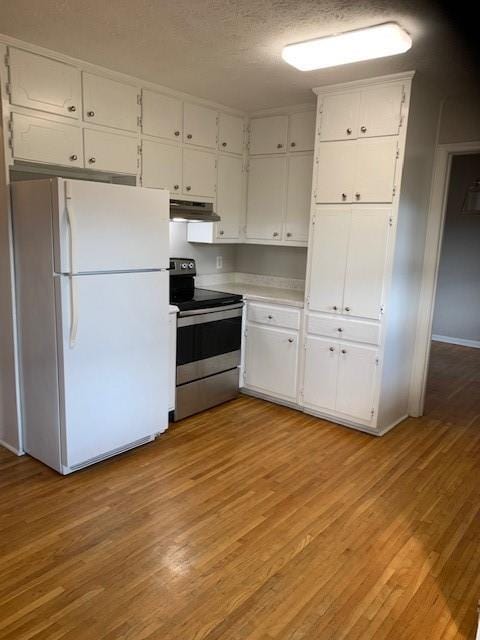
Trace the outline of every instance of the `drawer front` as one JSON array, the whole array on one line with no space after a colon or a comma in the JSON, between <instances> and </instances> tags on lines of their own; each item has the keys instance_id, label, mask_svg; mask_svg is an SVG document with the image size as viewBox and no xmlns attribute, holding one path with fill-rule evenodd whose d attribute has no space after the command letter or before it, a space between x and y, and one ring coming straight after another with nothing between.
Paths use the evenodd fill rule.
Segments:
<instances>
[{"instance_id":1,"label":"drawer front","mask_svg":"<svg viewBox=\"0 0 480 640\"><path fill-rule=\"evenodd\" d=\"M300 310L276 305L270 305L254 303L248 303L247 310L247 319L252 322L294 329L299 331L300 325Z\"/></svg>"},{"instance_id":2,"label":"drawer front","mask_svg":"<svg viewBox=\"0 0 480 640\"><path fill-rule=\"evenodd\" d=\"M338 340L344 340L353 341L371 344L379 344L380 334L380 325L372 322L362 321L350 319L345 319L341 317L334 317L314 316L310 315L307 320L307 333L314 335L319 335L334 338Z\"/></svg>"}]
</instances>

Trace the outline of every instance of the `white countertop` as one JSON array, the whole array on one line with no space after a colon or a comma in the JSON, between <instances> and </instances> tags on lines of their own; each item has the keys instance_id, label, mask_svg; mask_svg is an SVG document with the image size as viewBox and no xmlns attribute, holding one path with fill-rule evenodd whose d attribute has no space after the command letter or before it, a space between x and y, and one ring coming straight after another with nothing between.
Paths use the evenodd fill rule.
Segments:
<instances>
[{"instance_id":1,"label":"white countertop","mask_svg":"<svg viewBox=\"0 0 480 640\"><path fill-rule=\"evenodd\" d=\"M218 284L202 285L203 288L229 293L240 294L247 300L251 300L281 304L303 308L304 304L304 291L296 289L289 289L266 286L261 286L252 284L237 282L224 282Z\"/></svg>"}]
</instances>

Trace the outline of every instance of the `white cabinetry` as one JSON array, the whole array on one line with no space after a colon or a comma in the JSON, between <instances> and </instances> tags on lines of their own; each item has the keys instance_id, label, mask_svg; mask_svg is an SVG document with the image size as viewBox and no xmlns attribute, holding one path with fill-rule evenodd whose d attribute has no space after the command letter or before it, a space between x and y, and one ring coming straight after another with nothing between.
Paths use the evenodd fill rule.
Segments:
<instances>
[{"instance_id":1,"label":"white cabinetry","mask_svg":"<svg viewBox=\"0 0 480 640\"><path fill-rule=\"evenodd\" d=\"M287 157L271 157L251 158L249 163L248 178L246 238L250 239L276 241L282 241L282 226L285 214L287 173Z\"/></svg>"},{"instance_id":2,"label":"white cabinetry","mask_svg":"<svg viewBox=\"0 0 480 640\"><path fill-rule=\"evenodd\" d=\"M297 383L299 348L299 340L300 310L279 305L270 305L248 302L246 313L246 321L244 341L244 386L247 390L295 404L297 397Z\"/></svg>"},{"instance_id":3,"label":"white cabinetry","mask_svg":"<svg viewBox=\"0 0 480 640\"><path fill-rule=\"evenodd\" d=\"M193 149L183 148L183 193L189 196L214 198L216 189L216 156L209 152Z\"/></svg>"},{"instance_id":4,"label":"white cabinetry","mask_svg":"<svg viewBox=\"0 0 480 640\"><path fill-rule=\"evenodd\" d=\"M284 153L287 146L288 115L278 115L251 119L250 124L249 155L258 155L280 153Z\"/></svg>"},{"instance_id":5,"label":"white cabinetry","mask_svg":"<svg viewBox=\"0 0 480 640\"><path fill-rule=\"evenodd\" d=\"M189 103L184 103L184 143L214 149L217 147L217 112L211 108Z\"/></svg>"},{"instance_id":6,"label":"white cabinetry","mask_svg":"<svg viewBox=\"0 0 480 640\"><path fill-rule=\"evenodd\" d=\"M181 100L171 96L144 89L142 93L142 132L147 135L158 137L173 141L179 141L182 139L183 127L183 104Z\"/></svg>"},{"instance_id":7,"label":"white cabinetry","mask_svg":"<svg viewBox=\"0 0 480 640\"><path fill-rule=\"evenodd\" d=\"M127 174L136 174L137 170L137 138L123 134L106 131L98 129L92 129L84 128L84 135L85 161L85 167L103 171L108 171Z\"/></svg>"},{"instance_id":8,"label":"white cabinetry","mask_svg":"<svg viewBox=\"0 0 480 640\"><path fill-rule=\"evenodd\" d=\"M181 191L182 179L182 147L173 145L145 140L142 141L142 186L169 189L172 198Z\"/></svg>"},{"instance_id":9,"label":"white cabinetry","mask_svg":"<svg viewBox=\"0 0 480 640\"><path fill-rule=\"evenodd\" d=\"M10 100L13 105L39 110L76 119L80 118L81 108L81 89L80 70L74 66L36 54L10 47L8 55Z\"/></svg>"},{"instance_id":10,"label":"white cabinetry","mask_svg":"<svg viewBox=\"0 0 480 640\"><path fill-rule=\"evenodd\" d=\"M291 151L311 151L314 149L315 133L315 111L306 111L302 112L294 113L289 116L288 135L288 149Z\"/></svg>"},{"instance_id":11,"label":"white cabinetry","mask_svg":"<svg viewBox=\"0 0 480 640\"><path fill-rule=\"evenodd\" d=\"M318 146L316 174L315 203L343 203L358 202L387 203L392 202L394 194L395 174L398 146L396 137L391 136L352 141L321 142Z\"/></svg>"},{"instance_id":12,"label":"white cabinetry","mask_svg":"<svg viewBox=\"0 0 480 640\"><path fill-rule=\"evenodd\" d=\"M244 121L242 118L224 113L220 113L219 118L219 125L218 146L219 150L231 153L242 155L244 146Z\"/></svg>"},{"instance_id":13,"label":"white cabinetry","mask_svg":"<svg viewBox=\"0 0 480 640\"><path fill-rule=\"evenodd\" d=\"M311 196L313 156L310 152L306 154L293 154L288 157L288 170L287 190L286 209L283 240L287 243L290 242L307 242L309 225Z\"/></svg>"},{"instance_id":14,"label":"white cabinetry","mask_svg":"<svg viewBox=\"0 0 480 640\"><path fill-rule=\"evenodd\" d=\"M110 127L134 132L137 131L139 114L138 91L136 87L104 77L84 72L83 77L83 117L85 121Z\"/></svg>"}]
</instances>

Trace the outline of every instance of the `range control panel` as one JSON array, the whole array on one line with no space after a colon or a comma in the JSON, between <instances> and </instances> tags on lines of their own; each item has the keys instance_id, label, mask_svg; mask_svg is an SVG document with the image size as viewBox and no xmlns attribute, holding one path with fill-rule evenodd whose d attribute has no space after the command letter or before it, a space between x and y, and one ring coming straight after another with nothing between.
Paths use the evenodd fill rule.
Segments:
<instances>
[{"instance_id":1,"label":"range control panel","mask_svg":"<svg viewBox=\"0 0 480 640\"><path fill-rule=\"evenodd\" d=\"M170 276L196 276L196 267L195 260L190 258L170 258Z\"/></svg>"}]
</instances>

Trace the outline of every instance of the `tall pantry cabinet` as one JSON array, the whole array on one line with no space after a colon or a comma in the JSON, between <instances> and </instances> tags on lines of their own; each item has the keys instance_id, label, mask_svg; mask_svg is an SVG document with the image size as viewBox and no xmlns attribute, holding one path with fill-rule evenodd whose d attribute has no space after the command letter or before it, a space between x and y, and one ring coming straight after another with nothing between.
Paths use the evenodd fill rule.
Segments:
<instances>
[{"instance_id":1,"label":"tall pantry cabinet","mask_svg":"<svg viewBox=\"0 0 480 640\"><path fill-rule=\"evenodd\" d=\"M298 402L306 412L380 435L408 416L408 391L412 361L411 341L414 332L418 274L413 268L417 259L412 249L423 232L426 213L428 183L414 184L428 173L434 147L435 111L430 111L431 123L426 120L427 111L415 114L428 131L417 138L406 138L413 72L370 80L314 89L318 97L304 324L304 346L301 365L302 374ZM417 178L411 172L401 179L408 141L413 156L420 158L426 167Z\"/></svg>"}]
</instances>

